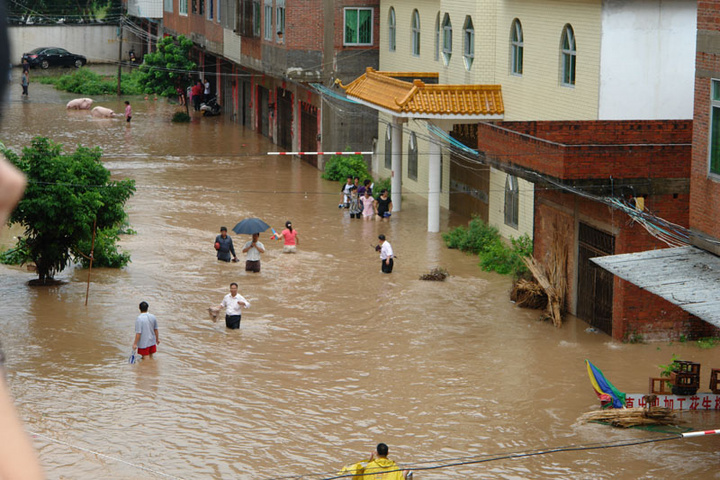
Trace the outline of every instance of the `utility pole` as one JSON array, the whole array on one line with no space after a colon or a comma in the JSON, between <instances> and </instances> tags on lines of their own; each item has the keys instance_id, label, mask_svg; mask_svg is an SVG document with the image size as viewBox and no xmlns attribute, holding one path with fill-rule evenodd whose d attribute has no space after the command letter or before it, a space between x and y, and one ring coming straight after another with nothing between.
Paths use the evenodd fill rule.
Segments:
<instances>
[{"instance_id":1,"label":"utility pole","mask_svg":"<svg viewBox=\"0 0 720 480\"><path fill-rule=\"evenodd\" d=\"M121 79L122 57L123 35L123 19L122 14L120 18L119 31L119 39L118 62L117 87L117 95L120 96L121 94Z\"/></svg>"}]
</instances>

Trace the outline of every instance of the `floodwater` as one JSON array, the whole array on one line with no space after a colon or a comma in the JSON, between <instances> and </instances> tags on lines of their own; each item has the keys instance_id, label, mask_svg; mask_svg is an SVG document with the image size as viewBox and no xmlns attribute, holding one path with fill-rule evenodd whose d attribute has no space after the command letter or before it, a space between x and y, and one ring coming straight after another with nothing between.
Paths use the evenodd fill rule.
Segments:
<instances>
[{"instance_id":1,"label":"floodwater","mask_svg":"<svg viewBox=\"0 0 720 480\"><path fill-rule=\"evenodd\" d=\"M64 285L41 288L26 285L33 275L20 267L0 266L0 333L7 356L7 376L17 405L50 479L122 479L143 478L212 479L329 478L347 463L363 460L380 440L390 445L390 457L415 470L417 479L504 478L717 478L720 441L713 437L658 442L607 449L566 451L423 471L424 467L457 464L546 449L636 442L665 437L659 433L615 430L601 425L577 425L576 418L597 406L582 360L589 357L621 391L642 392L672 355L703 363L703 388L711 367L720 367L717 349L701 349L691 344L618 344L571 317L560 330L537 320L539 312L518 309L508 300L509 278L480 271L475 258L444 247L440 234L427 234L425 200L409 194L404 197L403 210L386 223L352 220L338 208L339 184L322 180L317 170L297 159L265 155L276 148L263 137L221 118L194 118L191 124L170 124L175 107L162 100L131 98L135 116L129 127L122 119L94 120L85 113L65 111L64 104L75 96L31 83L29 100L22 100L15 84L0 129L0 141L17 149L39 134L67 145L101 146L114 177L135 179L138 190L127 206L134 235L123 236L122 247L132 254L132 263L123 270L93 269L87 308L84 304L88 271L72 267L58 275ZM301 237L297 255L282 254L280 243L261 236L267 248L259 275L243 272L242 264L217 263L212 243L220 227L257 215L278 229L290 218ZM144 299L159 319L161 344L155 359L128 365L138 303ZM243 315L241 330L230 331L209 319L206 308L219 303L234 280L252 304ZM378 233L385 233L399 257L392 275L381 275L375 246ZM693 412L680 416L693 429L720 428L720 414ZM439 264L452 274L446 282L422 282L417 277ZM122 98L96 98L96 103L122 112ZM442 213L442 230L468 220ZM4 230L0 243L6 247L18 230ZM232 234L237 251L248 237Z\"/></svg>"}]
</instances>

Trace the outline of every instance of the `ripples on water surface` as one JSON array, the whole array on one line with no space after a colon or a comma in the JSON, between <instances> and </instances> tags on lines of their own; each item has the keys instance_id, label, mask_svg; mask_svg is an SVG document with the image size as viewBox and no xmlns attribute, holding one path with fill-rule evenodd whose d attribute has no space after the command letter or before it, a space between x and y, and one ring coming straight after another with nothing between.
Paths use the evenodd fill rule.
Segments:
<instances>
[{"instance_id":1,"label":"ripples on water surface","mask_svg":"<svg viewBox=\"0 0 720 480\"><path fill-rule=\"evenodd\" d=\"M68 145L100 145L106 153L104 161L117 178L135 178L138 191L128 204L131 224L138 234L122 238L134 261L123 271L93 270L89 306L84 306L86 270L69 269L58 276L69 283L51 288L28 288L29 274L20 268L0 266L2 340L8 355L8 378L27 429L45 436L34 439L50 479L164 478L156 472L182 479L221 478L261 479L317 472L333 473L344 464L364 458L379 440L390 444L391 458L414 465L569 445L650 438L658 434L575 424L577 417L597 405L582 362L590 357L620 389L640 392L672 354L703 363L703 379L711 366L720 366L716 350L699 350L689 345L623 345L610 342L608 336L585 333L586 324L572 319L560 330L536 321L537 312L515 309L508 300L509 279L480 271L475 258L444 248L439 234L426 234L425 200L407 194L402 209L388 225L348 219L337 209L339 184L320 180L318 170L298 160L261 155L276 148L265 139L220 118L196 119L189 125L171 125L172 105L135 98L132 126L117 120L99 120L63 109L70 96L33 83L28 103L14 95L5 113L0 140L17 149L39 134ZM718 439L700 438L605 450L563 453L417 473L416 478L676 478L717 478ZM301 235L298 255L282 255L280 243L262 237L267 249L260 274L246 274L239 264L218 264L211 244L221 224L230 227L246 216L259 216L278 229L289 218ZM146 300L160 321L161 341L156 359L131 366L126 363L139 301ZM244 314L240 332L209 321L206 308L221 301L231 280L253 304ZM394 274L382 277L373 246L379 233L385 233L399 256ZM719 420L714 412L683 415L694 428L716 428ZM453 274L445 283L419 281L417 277L440 264ZM95 102L122 112L122 99L109 97ZM443 230L468 220L442 214ZM0 240L6 246L15 230L5 230ZM238 253L247 237L233 235ZM82 447L114 458L103 457L68 445Z\"/></svg>"}]
</instances>

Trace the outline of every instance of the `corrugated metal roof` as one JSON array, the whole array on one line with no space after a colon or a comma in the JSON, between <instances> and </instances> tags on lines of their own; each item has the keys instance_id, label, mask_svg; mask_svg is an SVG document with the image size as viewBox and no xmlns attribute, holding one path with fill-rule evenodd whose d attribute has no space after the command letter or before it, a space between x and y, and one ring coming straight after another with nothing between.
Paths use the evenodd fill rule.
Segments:
<instances>
[{"instance_id":1,"label":"corrugated metal roof","mask_svg":"<svg viewBox=\"0 0 720 480\"><path fill-rule=\"evenodd\" d=\"M707 322L720 327L720 258L699 248L689 246L592 258L591 261L619 277L663 298Z\"/></svg>"},{"instance_id":2,"label":"corrugated metal roof","mask_svg":"<svg viewBox=\"0 0 720 480\"><path fill-rule=\"evenodd\" d=\"M465 116L477 118L497 117L504 114L504 107L500 85L464 85L426 84L418 78L411 83L392 77L399 76L409 78L414 76L428 78L431 74L423 72L379 72L368 67L365 73L346 86L340 84L346 91L347 96L395 113L411 116Z\"/></svg>"}]
</instances>

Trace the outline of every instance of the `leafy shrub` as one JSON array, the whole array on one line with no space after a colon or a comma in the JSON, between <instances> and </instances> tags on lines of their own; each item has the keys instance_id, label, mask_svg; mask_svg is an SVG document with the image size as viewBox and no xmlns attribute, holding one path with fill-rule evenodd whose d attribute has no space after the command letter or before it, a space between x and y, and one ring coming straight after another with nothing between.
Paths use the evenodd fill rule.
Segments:
<instances>
[{"instance_id":1,"label":"leafy shrub","mask_svg":"<svg viewBox=\"0 0 720 480\"><path fill-rule=\"evenodd\" d=\"M374 196L379 195L382 190L385 189L387 190L389 195L391 192L391 178L384 178L378 180L374 182L373 192Z\"/></svg>"},{"instance_id":2,"label":"leafy shrub","mask_svg":"<svg viewBox=\"0 0 720 480\"><path fill-rule=\"evenodd\" d=\"M459 227L443 235L446 245L450 248L458 249L478 255L480 260L479 266L486 271L494 271L501 274L513 274L516 278L525 275L528 271L522 259L532 254L532 242L528 235L524 235L516 239L511 237L511 245L507 245L502 239L497 229L485 223L477 217L473 217L467 228Z\"/></svg>"},{"instance_id":3,"label":"leafy shrub","mask_svg":"<svg viewBox=\"0 0 720 480\"><path fill-rule=\"evenodd\" d=\"M458 227L451 231L442 235L447 247L453 249L457 249L474 254L478 254L485 249L496 239L501 238L497 229L483 222L480 218L474 216L467 227Z\"/></svg>"},{"instance_id":4,"label":"leafy shrub","mask_svg":"<svg viewBox=\"0 0 720 480\"><path fill-rule=\"evenodd\" d=\"M182 111L176 111L171 120L172 122L177 123L187 123L191 121L191 118L186 112Z\"/></svg>"},{"instance_id":5,"label":"leafy shrub","mask_svg":"<svg viewBox=\"0 0 720 480\"><path fill-rule=\"evenodd\" d=\"M122 252L118 250L116 244L119 239L119 229L116 227L107 227L109 228L98 229L95 240L93 256L93 267L121 268L130 263L130 254L126 252ZM89 267L89 259L79 253L89 255L92 245L91 239L83 239L78 244L78 251L74 258L79 259L82 266L86 268Z\"/></svg>"},{"instance_id":6,"label":"leafy shrub","mask_svg":"<svg viewBox=\"0 0 720 480\"><path fill-rule=\"evenodd\" d=\"M84 68L80 68L72 73L55 77L55 76L40 77L37 81L44 84L53 84L57 89L87 96L100 95L109 95L117 93L117 77L103 76ZM121 74L121 93L125 95L133 95L142 93L140 86L138 83L139 77L135 70L130 74Z\"/></svg>"},{"instance_id":7,"label":"leafy shrub","mask_svg":"<svg viewBox=\"0 0 720 480\"><path fill-rule=\"evenodd\" d=\"M360 178L360 183L371 177L369 173L363 155L334 155L326 162L322 178L329 180L340 181L345 181L348 176L354 177L356 176Z\"/></svg>"},{"instance_id":8,"label":"leafy shrub","mask_svg":"<svg viewBox=\"0 0 720 480\"><path fill-rule=\"evenodd\" d=\"M0 253L0 263L10 265L22 265L33 261L30 253L30 249L25 238L19 238L15 246Z\"/></svg>"}]
</instances>

